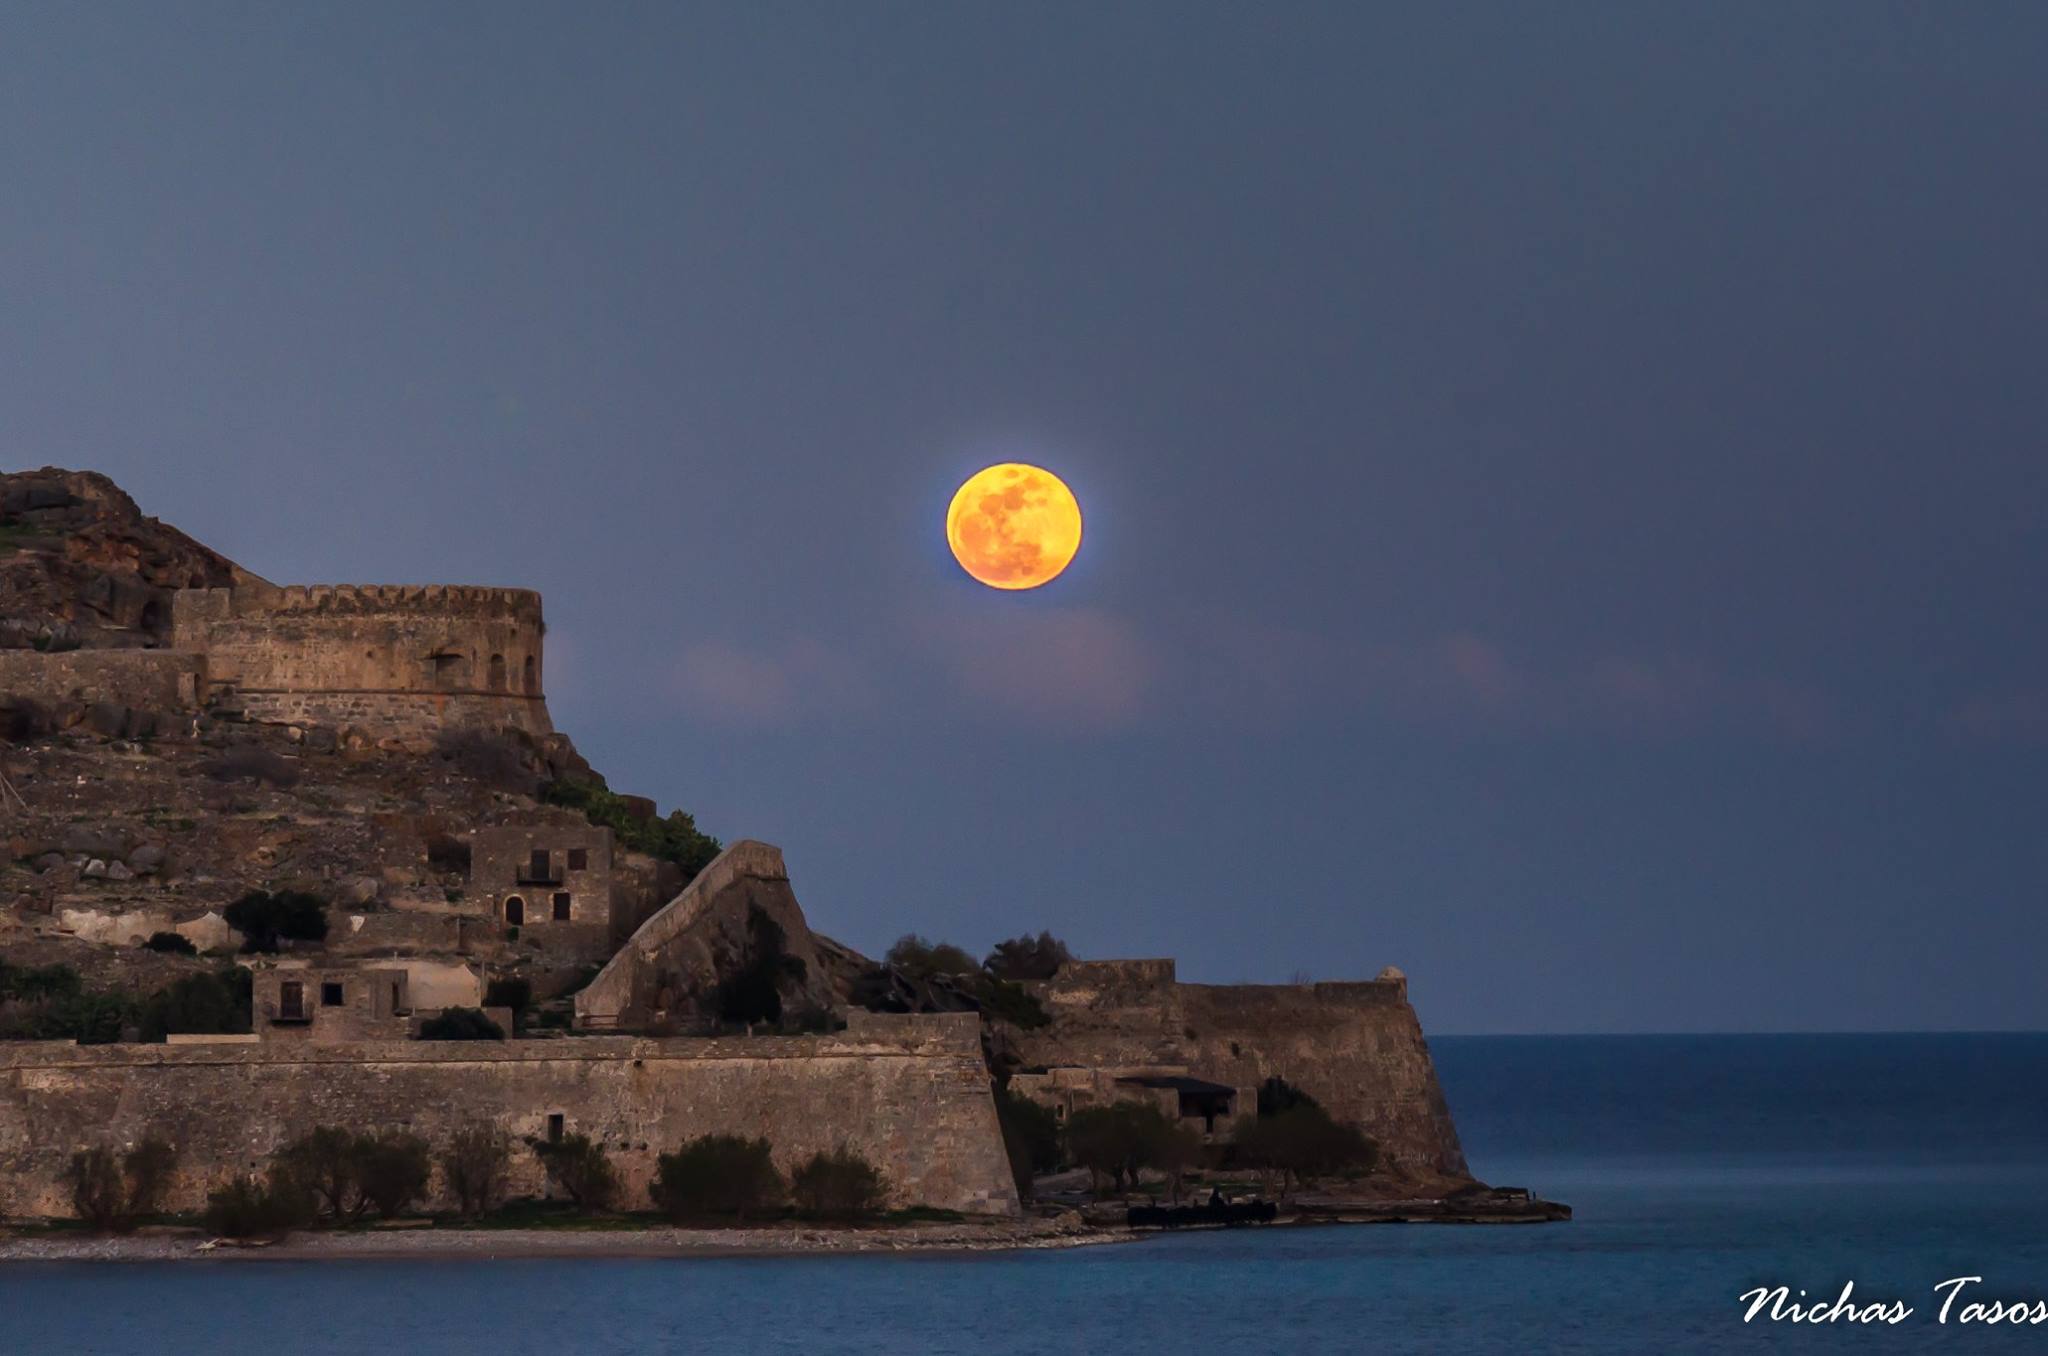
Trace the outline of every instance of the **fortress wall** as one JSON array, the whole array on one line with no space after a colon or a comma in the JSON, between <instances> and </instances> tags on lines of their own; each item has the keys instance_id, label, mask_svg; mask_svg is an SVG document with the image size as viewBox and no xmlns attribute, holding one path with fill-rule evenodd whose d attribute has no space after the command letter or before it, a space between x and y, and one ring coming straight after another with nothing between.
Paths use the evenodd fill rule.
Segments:
<instances>
[{"instance_id":1,"label":"fortress wall","mask_svg":"<svg viewBox=\"0 0 2048 1356\"><path fill-rule=\"evenodd\" d=\"M1420 1027L1402 980L1320 985L1222 986L1156 982L1156 973L1094 963L1070 964L1053 982L1034 987L1054 1021L1045 1029L1017 1033L1017 1049L1028 1066L1184 1066L1195 1076L1239 1087L1253 1087L1276 1075L1314 1095L1336 1117L1358 1124L1379 1142L1387 1164L1408 1175L1464 1177L1468 1169Z\"/></svg>"},{"instance_id":2,"label":"fortress wall","mask_svg":"<svg viewBox=\"0 0 2048 1356\"><path fill-rule=\"evenodd\" d=\"M160 650L80 650L46 654L30 650L0 650L0 694L20 694L49 704L74 699L92 703L107 702L149 710L174 711L196 707L205 674L205 661L197 655Z\"/></svg>"},{"instance_id":3,"label":"fortress wall","mask_svg":"<svg viewBox=\"0 0 2048 1356\"><path fill-rule=\"evenodd\" d=\"M589 1134L608 1148L623 1180L622 1205L643 1210L658 1155L704 1132L768 1136L785 1172L812 1153L845 1143L877 1164L888 1179L891 1203L1013 1215L1019 1210L979 1049L978 1020L969 1014L869 1023L833 1036L674 1040L587 1038L504 1042L385 1042L338 1046L227 1043L82 1047L54 1042L0 1046L0 1215L65 1215L71 1211L60 1176L73 1151L98 1144L121 1150L152 1134L180 1152L169 1208L197 1210L211 1187L239 1173L261 1171L273 1149L318 1125L406 1129L438 1147L467 1120L489 1119L517 1138L545 1136L549 1114L563 1114L567 1132ZM545 1183L534 1154L515 1141L512 1195L542 1194Z\"/></svg>"},{"instance_id":4,"label":"fortress wall","mask_svg":"<svg viewBox=\"0 0 2048 1356\"><path fill-rule=\"evenodd\" d=\"M177 648L206 656L210 685L233 687L249 715L267 721L357 726L373 734L420 743L448 725L512 726L536 735L552 733L543 691L543 622L539 595L529 591L448 586L333 586L183 590L174 599L174 642Z\"/></svg>"},{"instance_id":5,"label":"fortress wall","mask_svg":"<svg viewBox=\"0 0 2048 1356\"><path fill-rule=\"evenodd\" d=\"M1314 1095L1334 1117L1358 1124L1379 1143L1387 1162L1411 1173L1464 1177L1469 1170L1418 1019L1407 998L1404 981L1288 986L1181 986L1181 1021L1192 1031L1190 1063L1199 1076L1251 1088L1276 1075Z\"/></svg>"}]
</instances>

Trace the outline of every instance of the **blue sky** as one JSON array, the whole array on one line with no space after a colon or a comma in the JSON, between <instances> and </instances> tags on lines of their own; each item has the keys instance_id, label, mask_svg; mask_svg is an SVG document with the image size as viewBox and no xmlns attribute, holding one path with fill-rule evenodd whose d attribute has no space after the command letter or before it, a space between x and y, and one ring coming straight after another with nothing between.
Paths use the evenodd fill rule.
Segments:
<instances>
[{"instance_id":1,"label":"blue sky","mask_svg":"<svg viewBox=\"0 0 2048 1356\"><path fill-rule=\"evenodd\" d=\"M2037 1028L2047 1024L2044 805L2048 286L2048 13L2033 5L538 5L11 5L0 22L0 458L105 469L155 512L275 580L527 584L547 594L551 709L615 785L688 807L712 833L781 843L815 925L871 951L909 929L971 945L1050 926L1086 955L1175 954L1192 980L1349 977L1399 963L1432 1031ZM1074 568L1044 591L1006 596L972 585L947 557L940 516L966 473L1008 458L1051 466L1081 497L1089 534Z\"/></svg>"}]
</instances>

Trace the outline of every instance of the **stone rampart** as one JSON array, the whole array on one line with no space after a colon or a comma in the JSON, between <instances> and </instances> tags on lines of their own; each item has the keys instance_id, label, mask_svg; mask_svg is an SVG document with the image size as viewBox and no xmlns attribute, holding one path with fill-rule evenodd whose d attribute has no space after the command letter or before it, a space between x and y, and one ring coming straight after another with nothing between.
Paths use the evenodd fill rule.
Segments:
<instances>
[{"instance_id":1,"label":"stone rampart","mask_svg":"<svg viewBox=\"0 0 2048 1356\"><path fill-rule=\"evenodd\" d=\"M1048 984L1033 986L1053 1020L1047 1028L1018 1033L1017 1050L1027 1066L1183 1066L1198 1078L1248 1089L1275 1075L1311 1093L1335 1116L1359 1125L1379 1142L1387 1165L1412 1176L1465 1177L1467 1165L1403 978L1329 984L1212 986L1158 981L1157 962L1088 962L1069 964Z\"/></svg>"},{"instance_id":2,"label":"stone rampart","mask_svg":"<svg viewBox=\"0 0 2048 1356\"><path fill-rule=\"evenodd\" d=\"M892 1203L1014 1215L1018 1209L980 1051L977 1018L958 1015L865 1020L836 1035L683 1040L594 1037L508 1042L386 1042L339 1046L219 1043L82 1047L55 1043L0 1044L0 1215L65 1215L70 1210L61 1175L73 1152L100 1144L119 1150L153 1135L172 1143L180 1156L168 1208L196 1210L211 1187L240 1173L260 1172L274 1149L317 1125L405 1129L439 1147L467 1121L493 1121L517 1139L546 1137L554 1123L565 1133L587 1133L607 1147L623 1180L622 1205L646 1209L657 1156L696 1134L766 1135L785 1172L815 1152L845 1144L882 1168ZM544 1180L534 1153L515 1143L512 1194L543 1194Z\"/></svg>"}]
</instances>

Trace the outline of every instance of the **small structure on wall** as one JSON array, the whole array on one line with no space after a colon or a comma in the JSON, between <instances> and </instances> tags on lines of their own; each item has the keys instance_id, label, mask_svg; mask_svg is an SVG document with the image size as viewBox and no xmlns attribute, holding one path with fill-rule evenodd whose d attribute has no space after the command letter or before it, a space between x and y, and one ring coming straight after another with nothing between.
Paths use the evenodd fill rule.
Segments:
<instances>
[{"instance_id":1,"label":"small structure on wall","mask_svg":"<svg viewBox=\"0 0 2048 1356\"><path fill-rule=\"evenodd\" d=\"M408 974L403 968L320 965L288 962L255 968L252 975L252 1021L255 1033L261 1041L299 1041L317 1044L341 1044L356 1041L409 1039L413 1026Z\"/></svg>"}]
</instances>

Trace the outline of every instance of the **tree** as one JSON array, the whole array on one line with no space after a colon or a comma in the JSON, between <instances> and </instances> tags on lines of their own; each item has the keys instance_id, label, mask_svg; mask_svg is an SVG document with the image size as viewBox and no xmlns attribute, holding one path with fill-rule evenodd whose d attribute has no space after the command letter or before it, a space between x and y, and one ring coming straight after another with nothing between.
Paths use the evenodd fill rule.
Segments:
<instances>
[{"instance_id":1,"label":"tree","mask_svg":"<svg viewBox=\"0 0 2048 1356\"><path fill-rule=\"evenodd\" d=\"M74 1153L64 1175L69 1185L75 1214L98 1232L129 1233L141 1218L157 1212L176 1160L175 1151L164 1141L151 1137L140 1142L117 1160L111 1149L100 1147Z\"/></svg>"},{"instance_id":2,"label":"tree","mask_svg":"<svg viewBox=\"0 0 2048 1356\"><path fill-rule=\"evenodd\" d=\"M890 947L884 958L887 963L914 979L924 979L936 975L962 976L980 974L981 965L962 948L948 943L933 943L915 934L906 934Z\"/></svg>"},{"instance_id":3,"label":"tree","mask_svg":"<svg viewBox=\"0 0 2048 1356\"><path fill-rule=\"evenodd\" d=\"M1358 1175L1370 1172L1377 1162L1377 1145L1355 1126L1334 1121L1319 1105L1298 1104L1273 1116L1263 1116L1239 1131L1235 1141L1236 1155L1244 1162L1280 1175L1282 1196L1299 1183L1334 1175Z\"/></svg>"},{"instance_id":4,"label":"tree","mask_svg":"<svg viewBox=\"0 0 2048 1356\"><path fill-rule=\"evenodd\" d=\"M142 1041L159 1042L172 1033L245 1033L251 1030L252 973L241 966L230 966L218 972L183 976L145 1001L137 1023Z\"/></svg>"},{"instance_id":5,"label":"tree","mask_svg":"<svg viewBox=\"0 0 2048 1356\"><path fill-rule=\"evenodd\" d=\"M786 1183L772 1162L770 1141L727 1135L705 1135L686 1142L675 1154L661 1154L650 1193L657 1208L676 1223L697 1216L731 1216L742 1221L750 1211L757 1213L779 1204L786 1194Z\"/></svg>"},{"instance_id":6,"label":"tree","mask_svg":"<svg viewBox=\"0 0 2048 1356\"><path fill-rule=\"evenodd\" d=\"M463 1218L473 1219L495 1208L504 1195L510 1167L511 1139L502 1129L485 1122L471 1122L454 1132L440 1159L443 1179Z\"/></svg>"},{"instance_id":7,"label":"tree","mask_svg":"<svg viewBox=\"0 0 2048 1356\"><path fill-rule=\"evenodd\" d=\"M886 1185L880 1172L864 1157L843 1145L831 1151L821 1151L796 1169L791 1178L791 1197L799 1212L808 1217L826 1219L853 1219L876 1212L886 1197Z\"/></svg>"},{"instance_id":8,"label":"tree","mask_svg":"<svg viewBox=\"0 0 2048 1356\"><path fill-rule=\"evenodd\" d=\"M157 953L172 954L196 955L197 949L190 939L174 931L158 931L151 934L144 944L144 948Z\"/></svg>"},{"instance_id":9,"label":"tree","mask_svg":"<svg viewBox=\"0 0 2048 1356\"><path fill-rule=\"evenodd\" d=\"M325 940L328 930L325 903L320 897L309 893L289 890L275 893L260 890L250 892L226 907L223 919L244 938L241 951L246 954L275 954L282 939L313 941Z\"/></svg>"},{"instance_id":10,"label":"tree","mask_svg":"<svg viewBox=\"0 0 2048 1356\"><path fill-rule=\"evenodd\" d=\"M1073 959L1065 943L1046 930L1034 937L1027 934L998 943L983 962L984 968L997 979L1015 981L1041 981L1053 979L1061 967Z\"/></svg>"},{"instance_id":11,"label":"tree","mask_svg":"<svg viewBox=\"0 0 2048 1356\"><path fill-rule=\"evenodd\" d=\"M418 1038L428 1041L503 1041L506 1037L501 1027L480 1009L467 1007L450 1007L422 1023Z\"/></svg>"},{"instance_id":12,"label":"tree","mask_svg":"<svg viewBox=\"0 0 2048 1356\"><path fill-rule=\"evenodd\" d=\"M1270 1076L1259 1086L1257 1094L1257 1114L1261 1117L1272 1117L1301 1106L1320 1108L1320 1104L1314 1097L1277 1076Z\"/></svg>"},{"instance_id":13,"label":"tree","mask_svg":"<svg viewBox=\"0 0 2048 1356\"><path fill-rule=\"evenodd\" d=\"M542 790L542 801L579 811L590 823L612 829L621 847L673 862L681 868L686 884L724 850L717 839L699 832L692 816L679 809L660 819L637 813L629 799L594 783L564 779L550 781Z\"/></svg>"},{"instance_id":14,"label":"tree","mask_svg":"<svg viewBox=\"0 0 2048 1356\"><path fill-rule=\"evenodd\" d=\"M1184 1175L1201 1164L1204 1148L1201 1136L1190 1127L1179 1123L1169 1123L1153 1143L1150 1164L1165 1175L1171 1202L1178 1203L1181 1197Z\"/></svg>"},{"instance_id":15,"label":"tree","mask_svg":"<svg viewBox=\"0 0 2048 1356\"><path fill-rule=\"evenodd\" d=\"M302 1185L273 1173L266 1183L246 1174L210 1192L202 1222L213 1235L232 1238L276 1237L312 1221L317 1207Z\"/></svg>"},{"instance_id":16,"label":"tree","mask_svg":"<svg viewBox=\"0 0 2048 1356\"><path fill-rule=\"evenodd\" d=\"M1020 1198L1029 1199L1033 1194L1036 1175L1057 1171L1063 1160L1059 1122L1051 1109L1005 1087L998 1087L995 1093L995 1105L1012 1173Z\"/></svg>"},{"instance_id":17,"label":"tree","mask_svg":"<svg viewBox=\"0 0 2048 1356\"><path fill-rule=\"evenodd\" d=\"M758 904L749 905L746 925L747 940L736 969L720 978L717 994L719 1013L723 1021L752 1025L761 1022L779 1022L783 1009L781 991L784 981L801 982L807 972L802 958L787 954L785 930Z\"/></svg>"},{"instance_id":18,"label":"tree","mask_svg":"<svg viewBox=\"0 0 2048 1356\"><path fill-rule=\"evenodd\" d=\"M415 1136L399 1131L388 1131L372 1139L359 1142L357 1147L360 1194L386 1219L397 1218L426 1195L431 1176L431 1164L427 1143Z\"/></svg>"},{"instance_id":19,"label":"tree","mask_svg":"<svg viewBox=\"0 0 2048 1356\"><path fill-rule=\"evenodd\" d=\"M610 1205L618 1186L617 1175L604 1148L585 1134L567 1134L558 1140L532 1139L529 1144L540 1159L549 1182L566 1194L577 1209L586 1212L601 1211Z\"/></svg>"},{"instance_id":20,"label":"tree","mask_svg":"<svg viewBox=\"0 0 2048 1356\"><path fill-rule=\"evenodd\" d=\"M374 1141L339 1127L320 1126L279 1150L272 1160L273 1177L303 1189L334 1224L345 1224L358 1220L371 1204L363 1192L364 1158Z\"/></svg>"},{"instance_id":21,"label":"tree","mask_svg":"<svg viewBox=\"0 0 2048 1356\"><path fill-rule=\"evenodd\" d=\"M1169 1139L1178 1126L1151 1102L1121 1101L1107 1105L1080 1109L1067 1119L1066 1144L1069 1158L1090 1170L1099 1195L1102 1181L1107 1178L1120 1193L1135 1185L1143 1168L1158 1165L1170 1152Z\"/></svg>"}]
</instances>

